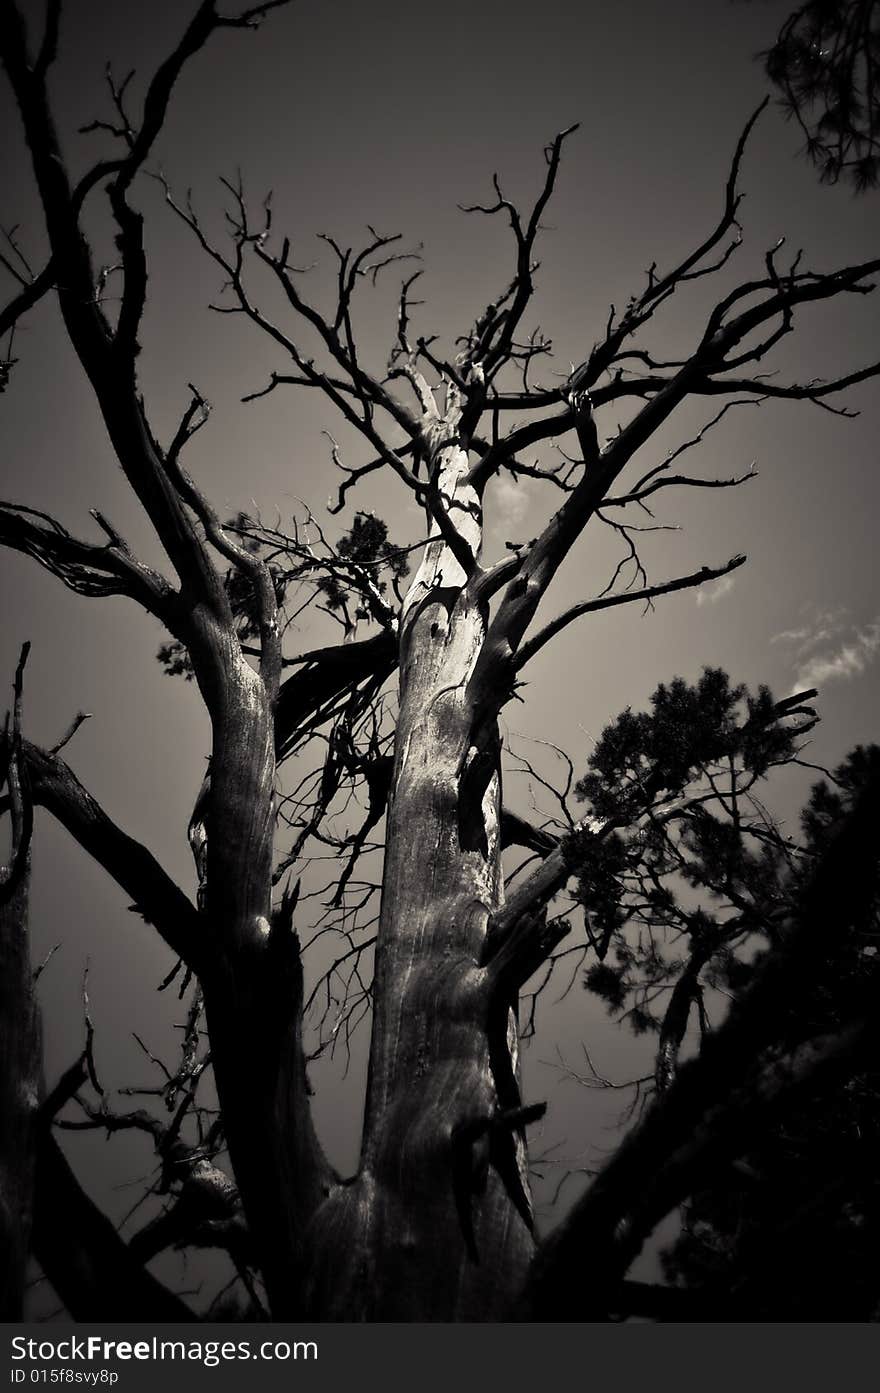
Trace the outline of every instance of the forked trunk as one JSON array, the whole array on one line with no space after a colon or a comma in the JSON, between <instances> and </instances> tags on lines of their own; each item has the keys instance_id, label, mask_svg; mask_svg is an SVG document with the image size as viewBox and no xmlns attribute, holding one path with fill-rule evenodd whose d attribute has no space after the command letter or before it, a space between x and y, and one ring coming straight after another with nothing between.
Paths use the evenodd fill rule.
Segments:
<instances>
[{"instance_id":1,"label":"forked trunk","mask_svg":"<svg viewBox=\"0 0 880 1393\"><path fill-rule=\"evenodd\" d=\"M424 427L432 476L462 545L437 537L429 543L402 609L399 640L399 704L376 962L373 1027L361 1162L353 1181L342 1183L325 1160L312 1129L301 1034L302 983L298 943L285 913L271 908L274 761L271 696L226 635L205 646L211 659L199 674L215 728L210 790L205 799L206 919L215 943L203 981L215 1074L229 1149L274 1319L308 1316L320 1320L491 1321L505 1318L522 1286L533 1251L530 1202L519 1106L512 1004L482 964L489 922L501 904L500 749L494 709L474 675L485 643L488 609L477 584L481 526L481 497L468 480L468 456L457 440L453 411Z\"/></svg>"}]
</instances>

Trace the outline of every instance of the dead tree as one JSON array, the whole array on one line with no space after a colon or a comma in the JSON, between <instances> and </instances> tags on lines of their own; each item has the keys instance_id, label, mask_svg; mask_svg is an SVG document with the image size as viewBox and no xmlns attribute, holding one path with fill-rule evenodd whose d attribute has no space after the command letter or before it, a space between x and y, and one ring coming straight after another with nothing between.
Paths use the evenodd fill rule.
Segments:
<instances>
[{"instance_id":1,"label":"dead tree","mask_svg":"<svg viewBox=\"0 0 880 1393\"><path fill-rule=\"evenodd\" d=\"M778 398L831 406L839 392L880 372L876 363L827 381L787 382L763 374L766 359L813 303L869 292L880 259L820 274L769 251L759 272L719 298L680 361L654 358L639 335L682 286L724 268L740 246L738 174L753 115L736 148L717 224L669 271L656 268L558 386L536 384L535 367L552 345L528 329L539 234L570 130L546 147L542 186L531 210L520 211L495 177L491 200L468 210L509 224L513 254L510 279L450 352L412 330L414 273L404 279L388 367L374 371L354 329L354 303L364 283L400 265L399 239L374 233L359 250L327 240L337 267L335 304L327 311L310 302L267 202L254 214L239 184L227 183L229 239L217 244L192 206L167 187L167 203L223 272L229 308L259 327L277 347L278 367L265 391L318 390L366 446L362 462L347 467L334 444L339 511L362 479L384 469L424 512L427 525L408 583L382 537L331 547L312 520L287 535L251 519L225 523L182 463L189 440L208 423L208 406L195 387L171 442L158 440L137 377L148 270L138 192L181 70L219 28L251 28L286 0L270 0L230 19L205 0L148 87L139 117L130 111L126 88L109 81L118 151L73 181L52 113L47 83L58 45L61 3L50 0L43 35L32 50L18 6L2 0L2 59L20 114L49 240L49 261L37 272L6 259L19 285L0 316L2 332L51 293L125 475L164 548L174 575L143 564L111 522L95 511L103 542L78 539L53 518L16 502L0 505L0 542L35 558L81 596L124 595L163 622L173 660L193 675L212 722L211 771L190 831L199 871L198 905L98 805L61 757L14 734L10 767L25 771L29 800L50 812L122 887L200 986L235 1195L216 1177L217 1137L204 1175L178 1135L98 1102L85 1106L86 1125L151 1129L164 1165L172 1154L210 1202L178 1213L173 1241L247 1242L242 1266L261 1275L272 1317L362 1320L501 1320L515 1312L570 1319L619 1308L626 1268L649 1230L684 1196L709 1134L731 1138L739 1115L784 1092L785 1071L766 1077L755 1057L741 1080L720 1046L717 1091L707 1063L696 1084L672 1084L652 1107L648 1139L634 1139L551 1241L536 1245L524 1135L537 1110L521 1101L516 1054L518 995L569 929L548 907L572 877L571 843L502 810L500 717L535 653L583 615L701 585L742 565L742 556L661 582L609 588L536 627L537 608L588 525L612 527L640 568L627 509L645 510L665 489L726 489L747 481L679 472L680 449L654 461L645 448L685 402L706 399L713 425L737 404ZM384 827L381 910L376 928L370 1054L361 1157L355 1176L339 1177L323 1152L312 1121L303 1034L304 992L296 893L273 891L309 836L326 838L353 868L370 835ZM134 1281L131 1263L156 1251L155 1231L129 1246L104 1231L47 1132L47 1159L35 1169L38 1258L70 1310L134 1317L181 1310L176 1298ZM483 564L484 492L498 472L538 478L559 492L559 505L540 534L493 565ZM341 618L346 641L298 655L285 652L287 601L295 589ZM102 197L114 222L120 298L110 313L84 215ZM363 833L334 841L325 817L345 790L359 789ZM306 746L324 755L302 792L283 790L280 765ZM852 1030L841 1043L821 1041L790 1065L794 1082L853 1047ZM626 808L630 823L651 816L670 794L660 776L646 779ZM505 890L500 853L506 837L532 849L538 861ZM582 819L571 831L598 846L621 825L615 816ZM275 285L277 313L250 290L255 270ZM566 441L560 464L535 466L529 451ZM294 854L278 843L285 807L296 807ZM47 1116L82 1088L76 1080L42 1104ZM53 1220L63 1195L77 1225ZM625 423L605 439L606 407ZM582 1284L579 1267L589 1242L591 1277Z\"/></svg>"}]
</instances>

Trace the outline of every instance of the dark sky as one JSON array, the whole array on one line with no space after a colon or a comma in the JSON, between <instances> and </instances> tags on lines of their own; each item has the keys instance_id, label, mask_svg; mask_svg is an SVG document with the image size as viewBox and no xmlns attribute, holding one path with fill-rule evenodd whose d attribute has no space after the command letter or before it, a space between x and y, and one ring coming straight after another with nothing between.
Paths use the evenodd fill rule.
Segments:
<instances>
[{"instance_id":1,"label":"dark sky","mask_svg":"<svg viewBox=\"0 0 880 1393\"><path fill-rule=\"evenodd\" d=\"M756 53L770 42L786 4L632 0L610 5L553 0L542 3L332 4L301 0L253 34L221 33L189 67L177 89L155 161L219 234L223 195L216 176L241 171L254 201L273 189L275 227L291 236L296 260L311 264L315 297L327 289L327 249L313 234L326 230L347 244L370 224L422 247L426 270L417 329L452 341L510 278L511 250L501 222L466 216L456 206L486 198L493 169L515 199L533 194L543 173L542 148L556 131L577 121L541 242L535 316L558 350L543 379L586 356L609 312L640 287L646 266L676 262L714 225L736 136L766 90ZM692 458L695 469L721 476L757 465L759 477L737 492L669 496L657 519L681 528L646 538L644 556L655 582L746 550L749 566L707 593L672 596L643 619L635 607L573 628L533 665L526 704L509 711L510 741L549 735L581 761L605 723L625 705L641 706L660 680L720 663L738 680L768 682L778 693L818 685L824 721L809 757L827 761L876 734L880 613L874 588L878 387L868 383L846 397L863 414L852 422L800 403L735 411ZM190 888L194 877L184 831L204 768L208 731L195 689L164 677L154 659L159 628L124 601L79 600L24 557L1 555L4 613L0 667L11 678L21 640L33 642L27 678L27 733L52 744L79 708L94 713L68 751L86 786ZM273 349L234 318L209 314L221 280L146 181L138 196L149 222L150 292L140 376L155 431L168 439L195 383L215 407L188 464L221 511L323 512L334 483L324 428L362 459L321 400L280 394L246 407L239 399L281 365ZM106 1073L114 1084L145 1073L131 1029L160 1051L181 1008L150 990L170 966L167 951L125 907L125 899L57 829L42 823L35 853L34 955L63 942L46 976L48 1074L51 1080L80 1047L79 983L85 958L91 958L90 991ZM105 511L148 559L157 552L110 451L81 373L47 304L31 315L14 343L19 362L1 403L5 497L52 511L78 534L94 535L88 508ZM738 277L762 271L764 252L783 235L808 266L825 270L876 255L877 195L855 201L846 189L822 187L798 153L798 133L772 108L762 119L744 161L743 247L734 261ZM94 160L105 140L75 130L107 109L101 74L108 58L120 75L136 67L133 94L175 40L189 5L68 0L55 85L59 120L74 169ZM615 1080L643 1070L642 1053L578 987L547 1022L526 1060L529 1088L552 1103L546 1131L568 1157L611 1145L616 1099L578 1089L544 1065L558 1047L574 1061L584 1038L601 1068ZM770 366L788 380L846 371L878 357L878 300L859 297L804 314ZM39 264L44 237L7 91L0 98L4 153L3 215ZM359 1061L344 1084L334 1064L317 1070L319 1116L344 1165L351 1161L359 1123ZM606 537L587 533L546 601L548 614L603 587L617 558ZM489 544L530 537L550 503L537 488L496 485ZM687 349L707 308L706 287L677 295L647 340L664 357ZM383 363L394 332L395 281L364 299L359 322L366 360ZM384 514L400 539L417 534L418 518L390 484L354 500ZM648 449L652 460L700 429L713 409L689 408ZM115 1214L127 1207L132 1191L106 1191L110 1163L84 1142L90 1176ZM793 782L774 796L789 814L804 788ZM133 1151L113 1173L119 1182L139 1173ZM94 233L112 262L106 227L96 218ZM616 430L615 413L599 420L600 435Z\"/></svg>"}]
</instances>

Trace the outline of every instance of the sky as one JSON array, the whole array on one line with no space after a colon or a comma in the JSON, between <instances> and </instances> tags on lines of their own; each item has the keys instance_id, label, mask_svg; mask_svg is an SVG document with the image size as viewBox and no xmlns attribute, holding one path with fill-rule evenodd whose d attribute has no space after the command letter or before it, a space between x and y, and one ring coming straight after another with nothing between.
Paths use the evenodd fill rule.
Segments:
<instances>
[{"instance_id":1,"label":"sky","mask_svg":"<svg viewBox=\"0 0 880 1393\"><path fill-rule=\"evenodd\" d=\"M255 203L272 189L274 226L291 236L294 259L309 265L316 299L329 292L327 248L314 234L327 231L348 245L372 225L423 251L418 331L452 341L510 278L511 246L500 221L464 215L458 207L490 196L493 170L516 200L537 192L547 140L576 121L539 247L535 319L554 340L557 359L542 372L547 383L588 354L609 313L643 285L646 266L675 263L714 226L736 137L767 89L756 54L771 41L786 4L727 0L597 3L448 0L441 8L378 0L368 6L300 0L254 34L222 33L190 64L177 88L153 164L220 235L224 194L217 177L241 175ZM756 469L757 477L738 491L668 494L657 519L678 529L645 537L644 558L654 582L747 552L748 565L708 589L668 597L644 618L636 605L574 625L532 664L524 701L505 717L512 750L549 735L582 765L602 727L625 706L642 707L659 681L721 664L739 681L766 682L780 695L817 685L823 719L808 757L833 763L854 743L875 738L880 660L880 607L875 586L878 386L868 382L846 394L853 421L802 403L769 403L732 412L690 458L695 469L720 476ZM164 676L155 660L160 628L123 599L81 600L25 557L0 554L0 670L10 685L21 641L32 641L26 688L27 735L52 745L79 709L92 713L66 753L85 786L190 890L194 881L185 829L203 774L209 731L195 688ZM170 439L193 381L214 406L210 424L190 449L189 467L222 513L257 510L286 519L311 506L334 537L347 525L324 512L336 482L324 434L333 430L352 464L364 457L316 394L278 393L248 406L239 400L281 366L274 348L233 317L210 314L222 278L163 204L158 184L143 180L137 199L146 216L151 278L139 376L155 431ZM32 928L35 960L62 943L44 977L47 1078L54 1079L81 1047L80 981L86 960L100 1055L112 1084L144 1079L145 1062L129 1032L166 1051L182 1007L152 990L170 966L169 954L66 835L42 817L35 847ZM77 534L95 536L90 507L107 514L146 560L162 558L112 456L84 379L49 304L34 310L15 338L16 367L0 405L4 498L51 511ZM779 237L811 267L826 270L876 255L877 198L822 185L799 153L797 132L774 107L763 115L743 160L743 233L735 274L753 275ZM135 71L132 96L178 36L188 4L67 0L53 90L70 165L80 171L106 149L105 137L76 132L107 109L102 70ZM526 1088L551 1102L542 1147L587 1166L613 1144L619 1097L581 1089L553 1066L559 1055L577 1064L584 1040L601 1071L619 1081L643 1070L641 1046L607 1023L602 1005L576 988L559 1007L541 1004L541 1033L525 1054ZM771 364L786 381L847 372L878 357L878 298L857 297L805 312ZM0 99L4 178L2 218L39 266L46 245L15 113L5 87ZM316 1070L318 1120L340 1166L353 1164L359 1124L362 1055L345 1078L338 1061ZM117 1217L132 1202L128 1183L147 1168L137 1145L78 1138L71 1146L84 1180ZM538 486L502 480L490 498L488 549L533 536L552 501ZM587 532L544 602L546 616L601 589L618 559L608 538ZM709 302L700 284L658 316L647 343L665 357L692 343ZM395 281L364 298L358 320L366 361L382 365L394 334ZM352 500L385 516L396 539L416 535L418 520L394 485L383 481ZM649 447L654 459L698 432L715 408L698 405L683 412ZM792 817L805 783L794 777L774 794L781 814ZM98 216L93 233L112 263L108 229ZM597 420L601 437L616 431L614 410ZM566 1166L556 1166L539 1198L545 1203Z\"/></svg>"}]
</instances>

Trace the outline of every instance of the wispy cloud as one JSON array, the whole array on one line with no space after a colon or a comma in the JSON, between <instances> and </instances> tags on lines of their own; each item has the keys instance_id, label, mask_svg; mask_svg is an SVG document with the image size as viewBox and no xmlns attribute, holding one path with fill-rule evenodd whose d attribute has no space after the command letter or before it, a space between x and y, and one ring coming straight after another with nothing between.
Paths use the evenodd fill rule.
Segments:
<instances>
[{"instance_id":1,"label":"wispy cloud","mask_svg":"<svg viewBox=\"0 0 880 1393\"><path fill-rule=\"evenodd\" d=\"M730 593L736 584L736 578L731 575L721 576L717 581L701 587L697 590L696 601L698 608L708 604L713 605Z\"/></svg>"},{"instance_id":2,"label":"wispy cloud","mask_svg":"<svg viewBox=\"0 0 880 1393\"><path fill-rule=\"evenodd\" d=\"M806 658L798 668L795 680L795 688L821 687L831 681L847 681L859 676L874 662L880 652L880 621L876 621L863 629L856 631L852 637L833 647L817 652Z\"/></svg>"},{"instance_id":3,"label":"wispy cloud","mask_svg":"<svg viewBox=\"0 0 880 1393\"><path fill-rule=\"evenodd\" d=\"M773 637L772 642L791 648L791 659L795 674L792 691L813 687L821 688L829 683L850 681L862 675L880 655L880 617L862 627L849 622L846 609L817 611L813 621L781 632Z\"/></svg>"},{"instance_id":4,"label":"wispy cloud","mask_svg":"<svg viewBox=\"0 0 880 1393\"><path fill-rule=\"evenodd\" d=\"M843 633L847 626L847 617L849 613L846 607L822 608L817 607L811 619L800 626L782 631L771 638L772 643L793 646L796 653L800 655L815 649L822 644L835 640Z\"/></svg>"},{"instance_id":5,"label":"wispy cloud","mask_svg":"<svg viewBox=\"0 0 880 1393\"><path fill-rule=\"evenodd\" d=\"M811 638L811 631L809 627L801 627L803 628L785 630L772 636L771 643L797 644L798 645Z\"/></svg>"}]
</instances>

